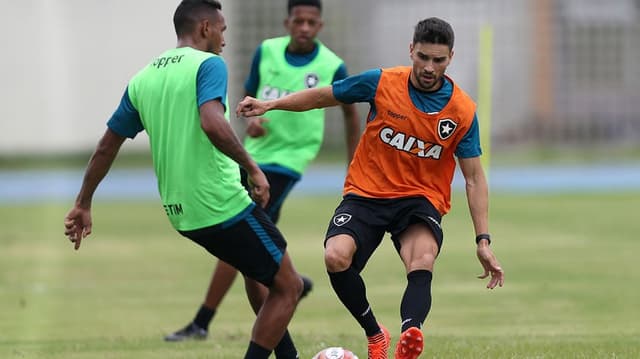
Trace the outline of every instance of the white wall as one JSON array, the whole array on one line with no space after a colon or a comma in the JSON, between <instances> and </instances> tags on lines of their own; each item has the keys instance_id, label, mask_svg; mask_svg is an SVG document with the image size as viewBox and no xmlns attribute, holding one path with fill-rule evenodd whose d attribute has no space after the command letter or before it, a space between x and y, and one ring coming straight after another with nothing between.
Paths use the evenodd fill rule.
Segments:
<instances>
[{"instance_id":1,"label":"white wall","mask_svg":"<svg viewBox=\"0 0 640 359\"><path fill-rule=\"evenodd\" d=\"M18 153L61 153L91 150L105 128L105 123L116 107L129 78L157 54L176 45L172 17L179 0L0 0L0 29L6 38L0 57L0 147L0 156ZM541 60L548 59L551 67L541 79L553 90L541 94L552 96L554 101L575 95L584 112L595 112L590 99L603 97L597 86L584 86L579 93L574 89L557 85L566 83L562 70L574 64L563 62L574 41L566 32L567 11L556 13L565 0L551 0L547 14L554 23L546 31L553 46L547 50L536 48L539 26L534 13L544 1L531 0L324 0L325 26L319 37L344 59L352 74L373 67L409 64L408 47L415 23L422 18L437 16L450 21L456 33L455 57L448 71L464 89L477 99L478 56L478 36L481 25L490 24L494 30L492 135L516 141L529 136L536 112L536 78ZM230 72L229 99L231 107L239 100L254 48L265 37L283 34L282 21L286 15L286 0L222 0L223 8L229 27L224 55ZM631 0L616 0L616 4L629 3L628 11L623 7L620 34L613 41L624 41L624 86L617 86L610 94L613 100L595 108L603 119L617 118L636 129L627 133L638 134L638 108L635 103L640 73L632 60L639 51L637 22L640 12ZM327 143L342 143L342 122L338 110L331 110L327 122ZM592 36L589 44L577 44L590 51L583 61L589 60L612 40L606 37ZM572 131L572 123L562 123L562 114L557 112L547 120L551 134L559 133L558 142L563 143L558 126L565 126L567 134ZM596 0L571 0L578 12L600 3ZM147 149L146 137L141 135L125 148ZM608 65L595 67L606 74ZM368 109L363 105L361 117ZM579 116L580 121L591 117Z\"/></svg>"},{"instance_id":2,"label":"white wall","mask_svg":"<svg viewBox=\"0 0 640 359\"><path fill-rule=\"evenodd\" d=\"M0 31L7 39L1 54L0 77L3 81L0 86L0 154L51 152L65 152L92 149L105 128L105 123L117 106L129 78L153 56L167 48L175 46L175 36L172 23L172 17L177 1L173 0L24 0L16 1L2 0L0 16Z\"/></svg>"},{"instance_id":3,"label":"white wall","mask_svg":"<svg viewBox=\"0 0 640 359\"><path fill-rule=\"evenodd\" d=\"M20 153L60 153L91 150L105 129L105 123L116 107L129 78L158 53L175 45L172 17L179 0L0 0L6 2L0 15L0 30L4 34L15 34L6 44L1 56L0 77L4 80L0 86L0 155ZM421 0L403 0L398 2L325 0L325 19L327 26L321 35L327 39L329 46L344 56L352 73L371 67L409 64L408 47L416 20L429 16L440 16L452 21L457 35L457 55L450 71L463 87L475 96L477 72L477 29L482 22L500 19L493 11L481 12L483 7L467 1L434 0L428 4ZM240 95L249 60L257 43L252 37L264 35L260 23L266 23L284 33L280 24L286 13L286 0L273 0L266 4L222 2L229 27L224 55L230 70L230 105L234 105ZM126 148L147 148L146 136L142 134ZM348 14L361 13L364 8L369 15L365 18L354 18ZM527 111L523 103L515 103L512 108ZM273 10L267 13L258 10L266 6ZM341 124L336 122L335 131L341 133ZM522 14L521 8L509 12ZM529 96L518 96L523 102ZM501 0L490 4L505 4ZM496 74L498 83L503 78Z\"/></svg>"},{"instance_id":4,"label":"white wall","mask_svg":"<svg viewBox=\"0 0 640 359\"><path fill-rule=\"evenodd\" d=\"M105 128L105 123L116 107L129 78L158 53L176 45L172 17L179 0L0 0L5 3L0 14L0 31L9 36L1 57L0 76L3 80L0 86L0 155L23 153L88 151L92 149ZM451 21L457 31L456 57L450 69L457 81L475 97L477 81L477 28L484 22L500 24L509 19L522 18L525 1L515 1L519 8L495 10L505 4L504 0L483 1L481 7L473 2L436 0L426 3L421 0L383 1L325 0L325 21L327 25L322 34L345 59L352 73L370 67L409 64L408 47L415 23L426 16L441 16ZM250 57L257 43L250 43L252 32L265 33L260 22L279 27L286 14L286 0L271 0L269 4L241 3L222 1L229 28L224 54L230 71L230 106L234 105L240 95ZM514 74L526 77L526 73L518 70L527 54L515 52L509 56L495 56L496 67L503 69L494 73L496 84L503 87L505 82L519 85L518 96L510 96L508 111L495 113L497 123L505 121L503 113L508 113L509 120L526 117L521 114L527 111L526 78L514 78ZM501 37L510 35L521 36L496 26L497 52L514 48L500 48L506 41ZM147 142L143 133L129 147L146 148ZM354 18L352 14L361 14L363 10L370 15ZM267 13L258 10L266 6L273 10ZM488 11L482 11L486 5L492 5ZM336 128L339 133L342 126L338 123Z\"/></svg>"}]
</instances>

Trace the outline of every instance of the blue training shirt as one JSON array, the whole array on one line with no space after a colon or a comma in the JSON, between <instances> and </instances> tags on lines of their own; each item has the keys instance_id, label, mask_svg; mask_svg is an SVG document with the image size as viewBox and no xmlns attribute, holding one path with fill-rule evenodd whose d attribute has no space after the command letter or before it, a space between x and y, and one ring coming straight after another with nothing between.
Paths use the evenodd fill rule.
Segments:
<instances>
[{"instance_id":1,"label":"blue training shirt","mask_svg":"<svg viewBox=\"0 0 640 359\"><path fill-rule=\"evenodd\" d=\"M367 121L371 121L376 117L375 101L375 96L379 82L382 73L382 69L372 69L356 75L337 81L333 85L333 94L338 101L349 104L359 102L368 102L372 108ZM408 85L410 97L415 107L423 112L428 113L440 112L446 105L449 101L453 92L453 85L447 78L443 78L444 84L439 90L432 92L426 92L420 91L413 86L410 80ZM477 114L474 114L474 118L471 126L458 145L456 149L455 153L458 158L470 158L480 156L482 152L480 146L478 121Z\"/></svg>"},{"instance_id":2,"label":"blue training shirt","mask_svg":"<svg viewBox=\"0 0 640 359\"><path fill-rule=\"evenodd\" d=\"M221 57L215 56L202 62L198 70L196 81L196 88L197 102L198 106L212 100L219 100L226 109L227 87L228 79L226 65ZM119 105L110 119L108 120L107 125L112 131L124 137L133 138L144 129L138 112L131 103L127 88L124 92Z\"/></svg>"},{"instance_id":3,"label":"blue training shirt","mask_svg":"<svg viewBox=\"0 0 640 359\"><path fill-rule=\"evenodd\" d=\"M257 48L254 54L249 75L245 82L245 89L246 93L255 96L260 82L259 68L261 57L261 45L257 47ZM315 59L319 51L319 47L315 46L313 51L305 54L292 53L288 51L285 52L285 60L291 65L297 67L305 66ZM344 79L348 77L348 72L345 64L342 63L335 72L332 82Z\"/></svg>"}]
</instances>

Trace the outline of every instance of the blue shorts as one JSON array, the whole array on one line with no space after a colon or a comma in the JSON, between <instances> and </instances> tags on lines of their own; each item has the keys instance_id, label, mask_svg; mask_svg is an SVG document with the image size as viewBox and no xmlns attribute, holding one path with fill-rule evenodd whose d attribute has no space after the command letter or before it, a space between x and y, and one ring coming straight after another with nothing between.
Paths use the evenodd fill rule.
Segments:
<instances>
[{"instance_id":1,"label":"blue shorts","mask_svg":"<svg viewBox=\"0 0 640 359\"><path fill-rule=\"evenodd\" d=\"M368 260L381 242L386 232L390 233L396 252L400 250L399 236L411 225L417 223L425 223L433 233L439 249L442 245L443 239L443 233L441 227L441 216L434 206L424 197L411 197L392 199L378 199L368 198L352 195L347 195L338 206L329 224L325 239L325 243L328 238L341 234L347 234L354 238L357 248L351 265L359 271L364 268Z\"/></svg>"}]
</instances>

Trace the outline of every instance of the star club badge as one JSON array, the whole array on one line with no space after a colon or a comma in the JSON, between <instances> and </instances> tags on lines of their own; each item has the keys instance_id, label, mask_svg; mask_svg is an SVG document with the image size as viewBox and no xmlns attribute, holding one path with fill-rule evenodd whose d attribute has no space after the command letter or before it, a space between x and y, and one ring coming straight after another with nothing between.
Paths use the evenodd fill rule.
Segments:
<instances>
[{"instance_id":1,"label":"star club badge","mask_svg":"<svg viewBox=\"0 0 640 359\"><path fill-rule=\"evenodd\" d=\"M341 226L347 223L351 220L352 217L353 216L347 213L342 213L335 215L333 218L333 223L337 226Z\"/></svg>"},{"instance_id":2,"label":"star club badge","mask_svg":"<svg viewBox=\"0 0 640 359\"><path fill-rule=\"evenodd\" d=\"M457 127L457 125L453 120L449 119L441 119L438 123L438 131L439 137L443 140L445 140L450 137L454 132Z\"/></svg>"}]
</instances>

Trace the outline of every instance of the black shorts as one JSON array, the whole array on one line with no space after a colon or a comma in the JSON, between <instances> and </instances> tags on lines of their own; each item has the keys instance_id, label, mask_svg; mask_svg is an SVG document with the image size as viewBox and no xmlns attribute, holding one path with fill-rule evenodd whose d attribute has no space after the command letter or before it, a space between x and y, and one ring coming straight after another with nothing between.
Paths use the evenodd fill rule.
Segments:
<instances>
[{"instance_id":1,"label":"black shorts","mask_svg":"<svg viewBox=\"0 0 640 359\"><path fill-rule=\"evenodd\" d=\"M287 244L283 236L263 210L255 204L251 204L238 215L222 223L210 227L189 231L179 231L182 235L197 243L219 259L233 266L246 276L256 280L270 288L273 283L274 277L279 269L281 260L285 252Z\"/></svg>"},{"instance_id":2,"label":"black shorts","mask_svg":"<svg viewBox=\"0 0 640 359\"><path fill-rule=\"evenodd\" d=\"M300 175L283 167L274 165L259 166L264 173L270 185L270 198L264 210L274 223L278 222L282 205L284 201L294 186L300 179ZM241 181L245 188L249 191L247 179L247 174L245 170L241 168Z\"/></svg>"},{"instance_id":3,"label":"black shorts","mask_svg":"<svg viewBox=\"0 0 640 359\"><path fill-rule=\"evenodd\" d=\"M374 199L351 195L347 195L336 209L329 225L325 239L341 234L347 234L353 237L356 243L357 249L353 259L352 266L360 272L375 250L380 244L386 232L390 233L395 249L400 252L399 235L403 232L412 224L421 222L426 224L433 231L439 249L442 245L443 235L441 227L441 216L432 204L424 197L413 197L393 199Z\"/></svg>"}]
</instances>

